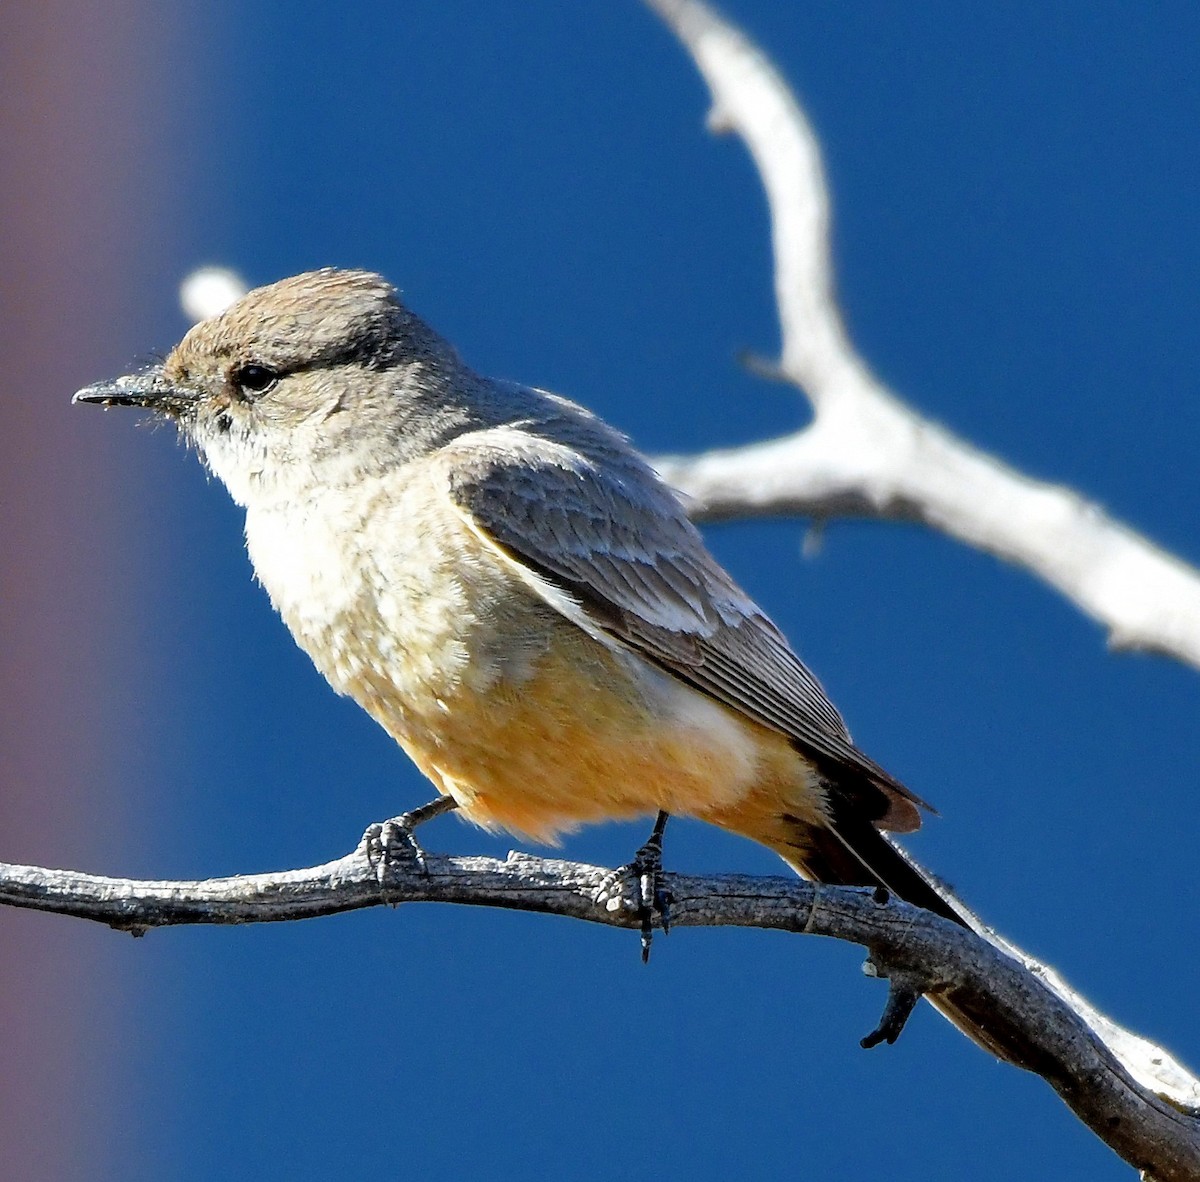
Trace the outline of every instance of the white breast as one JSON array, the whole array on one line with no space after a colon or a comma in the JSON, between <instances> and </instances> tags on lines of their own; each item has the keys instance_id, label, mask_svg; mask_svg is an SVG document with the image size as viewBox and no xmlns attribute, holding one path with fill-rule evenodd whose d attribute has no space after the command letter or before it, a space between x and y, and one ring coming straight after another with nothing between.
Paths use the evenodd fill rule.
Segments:
<instances>
[{"instance_id":1,"label":"white breast","mask_svg":"<svg viewBox=\"0 0 1200 1182\"><path fill-rule=\"evenodd\" d=\"M345 507L326 501L320 504L282 505L269 509L249 509L246 521L247 548L257 576L267 590L275 607L291 626L325 626L354 606L362 597L360 537L362 522Z\"/></svg>"}]
</instances>

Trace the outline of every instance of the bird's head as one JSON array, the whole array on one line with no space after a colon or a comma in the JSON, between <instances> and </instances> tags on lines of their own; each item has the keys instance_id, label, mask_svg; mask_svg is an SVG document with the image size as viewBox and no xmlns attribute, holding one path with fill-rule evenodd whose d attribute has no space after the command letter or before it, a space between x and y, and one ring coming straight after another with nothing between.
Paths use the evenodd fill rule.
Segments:
<instances>
[{"instance_id":1,"label":"bird's head","mask_svg":"<svg viewBox=\"0 0 1200 1182\"><path fill-rule=\"evenodd\" d=\"M450 347L402 304L395 289L376 273L324 268L253 290L220 315L196 324L161 364L78 391L73 401L110 406L142 407L177 423L240 504L358 481L375 467L398 462L431 447L463 415L448 404L466 372Z\"/></svg>"}]
</instances>

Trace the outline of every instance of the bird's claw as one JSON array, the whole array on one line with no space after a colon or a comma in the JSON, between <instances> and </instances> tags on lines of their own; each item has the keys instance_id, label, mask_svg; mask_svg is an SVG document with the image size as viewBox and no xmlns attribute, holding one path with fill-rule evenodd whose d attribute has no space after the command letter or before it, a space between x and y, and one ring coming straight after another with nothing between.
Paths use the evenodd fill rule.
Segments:
<instances>
[{"instance_id":1,"label":"bird's claw","mask_svg":"<svg viewBox=\"0 0 1200 1182\"><path fill-rule=\"evenodd\" d=\"M393 867L406 865L428 876L429 871L425 853L415 835L417 826L456 807L453 798L443 796L430 803L379 823L368 826L362 838L361 846L382 890L386 889L388 879Z\"/></svg>"},{"instance_id":2,"label":"bird's claw","mask_svg":"<svg viewBox=\"0 0 1200 1182\"><path fill-rule=\"evenodd\" d=\"M657 915L663 934L669 934L671 923L671 907L673 900L662 868L662 821L648 840L639 850L631 862L609 874L596 892L596 901L611 912L626 906L637 913L640 923L642 961L648 963L652 946L654 922Z\"/></svg>"},{"instance_id":3,"label":"bird's claw","mask_svg":"<svg viewBox=\"0 0 1200 1182\"><path fill-rule=\"evenodd\" d=\"M374 871L381 887L385 885L389 873L394 865L408 864L427 874L428 870L425 854L416 837L410 814L403 814L394 818L369 826L362 837L368 862Z\"/></svg>"}]
</instances>

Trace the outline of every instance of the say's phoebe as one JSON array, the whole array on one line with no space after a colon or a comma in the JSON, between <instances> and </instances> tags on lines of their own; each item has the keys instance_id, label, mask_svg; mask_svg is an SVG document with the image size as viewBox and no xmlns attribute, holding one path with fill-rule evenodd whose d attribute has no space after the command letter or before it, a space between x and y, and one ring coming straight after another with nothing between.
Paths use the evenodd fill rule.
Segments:
<instances>
[{"instance_id":1,"label":"say's phoebe","mask_svg":"<svg viewBox=\"0 0 1200 1182\"><path fill-rule=\"evenodd\" d=\"M146 407L175 421L246 512L246 542L256 572L294 637L337 691L351 696L394 737L445 798L476 823L547 841L584 823L660 813L689 815L761 842L806 877L831 883L885 887L912 903L969 926L965 913L880 832L916 830L922 801L854 746L842 718L776 626L712 557L675 496L621 435L564 397L477 374L374 273L323 269L254 290L223 314L193 327L162 365L78 392L77 401Z\"/></svg>"}]
</instances>

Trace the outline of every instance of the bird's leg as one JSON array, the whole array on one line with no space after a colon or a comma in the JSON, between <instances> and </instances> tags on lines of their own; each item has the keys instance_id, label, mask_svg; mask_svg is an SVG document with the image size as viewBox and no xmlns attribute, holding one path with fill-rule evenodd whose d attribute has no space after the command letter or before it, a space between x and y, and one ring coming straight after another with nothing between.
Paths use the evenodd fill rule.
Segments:
<instances>
[{"instance_id":1,"label":"bird's leg","mask_svg":"<svg viewBox=\"0 0 1200 1182\"><path fill-rule=\"evenodd\" d=\"M633 865L638 872L638 883L641 906L642 932L641 937L643 961L648 962L652 937L652 923L654 912L658 912L664 934L668 934L670 929L670 905L672 900L663 878L663 837L670 814L660 810L651 835L635 856Z\"/></svg>"},{"instance_id":2,"label":"bird's leg","mask_svg":"<svg viewBox=\"0 0 1200 1182\"><path fill-rule=\"evenodd\" d=\"M630 884L641 926L642 963L648 962L652 945L654 916L657 912L664 934L669 933L671 896L665 884L662 866L663 836L669 816L665 811L660 811L650 837L638 851L631 863L615 871L604 882L597 893L597 901L613 911L620 904L621 888Z\"/></svg>"},{"instance_id":3,"label":"bird's leg","mask_svg":"<svg viewBox=\"0 0 1200 1182\"><path fill-rule=\"evenodd\" d=\"M415 835L415 829L420 825L457 807L457 801L451 796L443 795L426 804L380 823L371 824L364 833L362 842L369 863L375 871L381 886L385 885L388 870L391 864L398 861L409 861L422 871L426 870L425 855Z\"/></svg>"}]
</instances>

